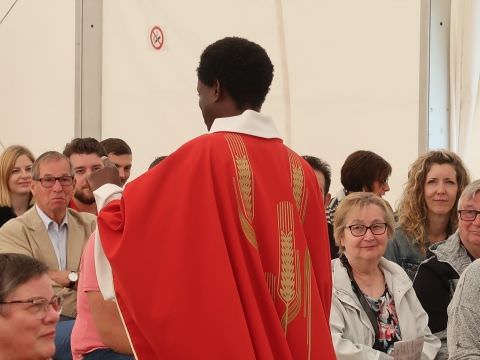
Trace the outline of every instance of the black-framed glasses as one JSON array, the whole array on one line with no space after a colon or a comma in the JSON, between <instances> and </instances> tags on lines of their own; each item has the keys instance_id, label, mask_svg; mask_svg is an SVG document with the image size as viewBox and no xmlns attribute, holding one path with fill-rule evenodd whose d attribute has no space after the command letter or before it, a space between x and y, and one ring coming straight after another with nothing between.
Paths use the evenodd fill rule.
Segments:
<instances>
[{"instance_id":1,"label":"black-framed glasses","mask_svg":"<svg viewBox=\"0 0 480 360\"><path fill-rule=\"evenodd\" d=\"M461 220L466 221L474 221L480 212L480 211L472 209L467 209L463 210L458 210Z\"/></svg>"},{"instance_id":2,"label":"black-framed glasses","mask_svg":"<svg viewBox=\"0 0 480 360\"><path fill-rule=\"evenodd\" d=\"M59 181L60 185L63 187L69 186L73 184L73 181L74 177L69 175L66 175L58 177L49 176L45 176L41 178L36 178L32 179L40 182L42 186L46 188L50 188L53 187L56 181Z\"/></svg>"},{"instance_id":3,"label":"black-framed glasses","mask_svg":"<svg viewBox=\"0 0 480 360\"><path fill-rule=\"evenodd\" d=\"M385 232L387 228L387 223L374 223L373 225L367 226L360 224L354 224L346 227L350 230L350 231L353 236L358 237L364 236L369 228L373 235L383 235Z\"/></svg>"},{"instance_id":4,"label":"black-framed glasses","mask_svg":"<svg viewBox=\"0 0 480 360\"><path fill-rule=\"evenodd\" d=\"M4 302L0 302L0 305L19 304L31 304L25 309L29 312L34 316L39 319L43 319L48 313L50 305L56 313L60 313L62 309L63 301L63 297L55 295L49 300L42 297L37 297L25 300L16 300Z\"/></svg>"}]
</instances>

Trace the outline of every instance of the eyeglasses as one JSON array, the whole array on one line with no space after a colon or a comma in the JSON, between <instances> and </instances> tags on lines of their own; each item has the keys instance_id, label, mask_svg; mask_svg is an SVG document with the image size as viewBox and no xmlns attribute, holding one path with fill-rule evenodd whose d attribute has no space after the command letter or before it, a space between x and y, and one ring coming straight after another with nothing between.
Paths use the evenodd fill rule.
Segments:
<instances>
[{"instance_id":1,"label":"eyeglasses","mask_svg":"<svg viewBox=\"0 0 480 360\"><path fill-rule=\"evenodd\" d=\"M375 235L381 235L385 233L387 227L387 223L374 223L373 225L367 226L360 224L356 224L348 226L347 227L350 231L352 235L356 237L360 237L365 235L368 229L370 229L371 233Z\"/></svg>"},{"instance_id":2,"label":"eyeglasses","mask_svg":"<svg viewBox=\"0 0 480 360\"><path fill-rule=\"evenodd\" d=\"M471 209L467 209L469 210L458 210L458 212L460 215L461 220L466 221L474 221L476 218L479 213L480 215L480 211Z\"/></svg>"},{"instance_id":3,"label":"eyeglasses","mask_svg":"<svg viewBox=\"0 0 480 360\"><path fill-rule=\"evenodd\" d=\"M32 180L38 181L40 182L42 186L46 188L50 188L54 186L55 182L58 180L61 186L64 187L69 186L73 184L73 176L69 176L65 175L59 177L47 176L40 178L36 178Z\"/></svg>"},{"instance_id":4,"label":"eyeglasses","mask_svg":"<svg viewBox=\"0 0 480 360\"><path fill-rule=\"evenodd\" d=\"M25 300L17 300L5 302L0 302L0 304L6 305L11 304L29 304L31 305L25 309L39 320L45 318L48 313L50 305L56 313L60 313L62 309L63 301L63 297L55 295L49 300L42 297L36 297L31 299Z\"/></svg>"}]
</instances>

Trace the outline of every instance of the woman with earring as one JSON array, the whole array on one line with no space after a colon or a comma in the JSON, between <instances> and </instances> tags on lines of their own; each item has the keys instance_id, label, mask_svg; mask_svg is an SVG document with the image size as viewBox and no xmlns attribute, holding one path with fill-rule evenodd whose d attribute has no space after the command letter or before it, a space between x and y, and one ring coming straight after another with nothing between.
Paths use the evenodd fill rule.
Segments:
<instances>
[{"instance_id":1,"label":"woman with earring","mask_svg":"<svg viewBox=\"0 0 480 360\"><path fill-rule=\"evenodd\" d=\"M440 340L433 336L428 327L428 317L417 298L410 279L400 266L383 258L388 240L392 234L394 221L392 211L385 201L373 193L358 192L348 195L340 204L335 214L334 223L335 239L340 250L340 257L332 261L333 281L333 295L330 319L330 327L337 358L343 360L393 359L394 344L399 341L411 341L423 337L422 359L434 359L440 347Z\"/></svg>"},{"instance_id":2,"label":"woman with earring","mask_svg":"<svg viewBox=\"0 0 480 360\"><path fill-rule=\"evenodd\" d=\"M32 197L30 189L32 178L32 167L35 159L30 150L23 146L18 145L14 145L8 147L0 156L0 226L12 218L22 215L31 205Z\"/></svg>"}]
</instances>

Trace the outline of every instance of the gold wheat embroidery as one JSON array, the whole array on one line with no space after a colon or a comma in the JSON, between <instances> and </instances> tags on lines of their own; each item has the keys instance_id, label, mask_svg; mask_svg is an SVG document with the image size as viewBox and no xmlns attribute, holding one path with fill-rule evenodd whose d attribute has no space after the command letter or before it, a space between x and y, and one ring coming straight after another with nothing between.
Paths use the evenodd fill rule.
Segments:
<instances>
[{"instance_id":1,"label":"gold wheat embroidery","mask_svg":"<svg viewBox=\"0 0 480 360\"><path fill-rule=\"evenodd\" d=\"M304 286L304 316L307 320L307 336L308 356L309 360L311 356L311 302L312 291L311 266L311 259L308 248L305 251L305 257L304 264L305 270L304 277L305 275Z\"/></svg>"},{"instance_id":2,"label":"gold wheat embroidery","mask_svg":"<svg viewBox=\"0 0 480 360\"><path fill-rule=\"evenodd\" d=\"M232 134L226 134L225 138L229 147L235 165L236 173L233 183L237 199L240 223L245 236L250 243L257 249L257 244L255 232L252 223L254 216L254 203L253 174L248 157L246 147L240 135Z\"/></svg>"},{"instance_id":3,"label":"gold wheat embroidery","mask_svg":"<svg viewBox=\"0 0 480 360\"><path fill-rule=\"evenodd\" d=\"M296 289L297 287L296 295L294 299L291 304L283 315L281 321L281 323L285 325L285 329L288 324L296 318L300 311L302 304L301 281L299 253L297 249L296 254L296 262L297 266L295 267L295 271Z\"/></svg>"},{"instance_id":4,"label":"gold wheat embroidery","mask_svg":"<svg viewBox=\"0 0 480 360\"><path fill-rule=\"evenodd\" d=\"M253 220L252 195L252 184L251 167L245 154L241 156L237 156L235 160L236 162L238 178L241 193L243 201L245 208L245 212L249 220Z\"/></svg>"},{"instance_id":5,"label":"gold wheat embroidery","mask_svg":"<svg viewBox=\"0 0 480 360\"><path fill-rule=\"evenodd\" d=\"M289 202L280 202L277 206L277 216L279 233L280 251L280 258L279 285L278 292L279 296L285 305L285 311L281 319L282 324L286 334L288 325L297 315L301 307L300 280L299 271L298 267L299 259L298 253L295 250L295 245L293 217L293 205Z\"/></svg>"},{"instance_id":6,"label":"gold wheat embroidery","mask_svg":"<svg viewBox=\"0 0 480 360\"><path fill-rule=\"evenodd\" d=\"M299 156L289 150L289 158L291 174L291 181L293 196L302 221L304 221L306 211L306 207L307 195L305 187L305 181L303 169Z\"/></svg>"}]
</instances>

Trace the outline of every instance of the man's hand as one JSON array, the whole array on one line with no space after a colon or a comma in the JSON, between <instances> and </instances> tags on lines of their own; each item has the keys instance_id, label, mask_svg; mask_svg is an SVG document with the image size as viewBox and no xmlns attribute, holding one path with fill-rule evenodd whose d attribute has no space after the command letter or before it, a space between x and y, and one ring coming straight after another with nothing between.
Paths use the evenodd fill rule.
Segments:
<instances>
[{"instance_id":1,"label":"man's hand","mask_svg":"<svg viewBox=\"0 0 480 360\"><path fill-rule=\"evenodd\" d=\"M88 176L87 180L92 191L94 191L103 185L109 183L117 185L122 188L122 183L120 178L119 173L116 167L106 156L102 158L104 165L104 167L92 173Z\"/></svg>"}]
</instances>

